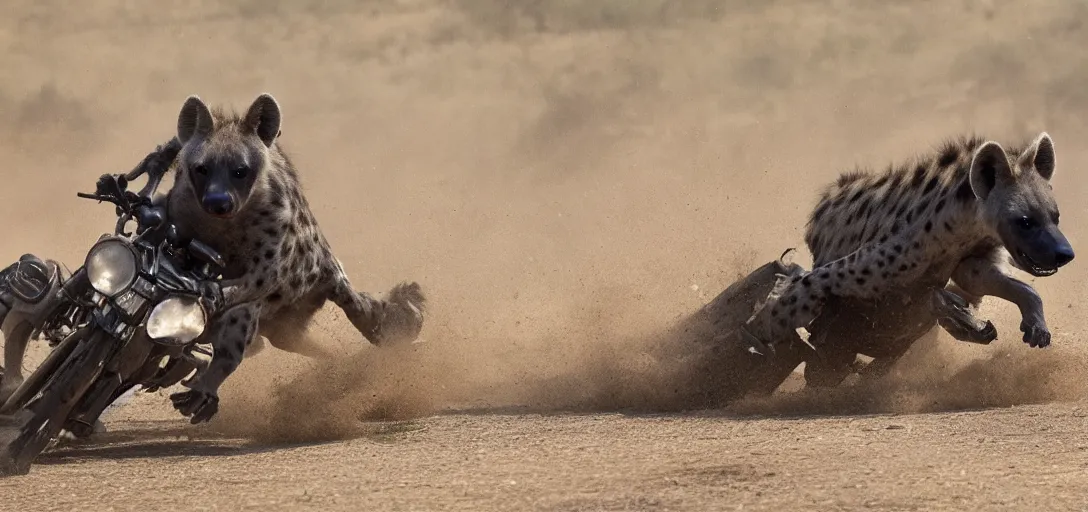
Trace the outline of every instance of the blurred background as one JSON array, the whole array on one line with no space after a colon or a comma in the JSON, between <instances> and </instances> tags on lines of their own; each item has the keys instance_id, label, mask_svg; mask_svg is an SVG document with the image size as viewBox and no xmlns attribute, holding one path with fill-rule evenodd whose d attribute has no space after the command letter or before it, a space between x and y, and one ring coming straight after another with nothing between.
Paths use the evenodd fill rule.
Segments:
<instances>
[{"instance_id":1,"label":"blurred background","mask_svg":"<svg viewBox=\"0 0 1088 512\"><path fill-rule=\"evenodd\" d=\"M282 144L295 160L319 222L357 287L377 293L406 278L421 281L433 302L424 339L440 346L443 373L482 376L494 389L551 360L527 355L552 353L563 369L613 339L655 328L703 304L741 273L802 244L803 224L822 185L855 165L877 169L928 150L946 138L974 132L1009 146L1048 130L1055 140L1059 160L1055 183L1066 234L1083 253L1086 180L1081 176L1088 70L1088 4L1078 1L916 0L892 3L839 0L182 0L170 2L24 0L8 0L0 24L0 153L3 157L1 260L31 251L78 266L89 245L112 225L112 208L76 199L101 173L125 171L173 134L178 109L188 94L242 110L261 92L273 93L284 110ZM1085 266L1075 262L1053 278L1034 281L1047 303L1057 351L1081 350ZM321 341L354 352L360 340L337 311L327 311L315 327ZM998 321L1004 347L1021 352L1016 309L999 302L984 309ZM253 360L282 369L308 364L272 351Z\"/></svg>"}]
</instances>

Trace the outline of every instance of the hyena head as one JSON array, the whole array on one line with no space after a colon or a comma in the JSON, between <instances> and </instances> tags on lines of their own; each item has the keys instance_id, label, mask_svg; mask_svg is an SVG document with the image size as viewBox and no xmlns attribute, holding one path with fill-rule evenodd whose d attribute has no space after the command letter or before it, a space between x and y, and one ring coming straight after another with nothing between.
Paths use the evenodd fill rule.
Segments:
<instances>
[{"instance_id":1,"label":"hyena head","mask_svg":"<svg viewBox=\"0 0 1088 512\"><path fill-rule=\"evenodd\" d=\"M191 187L204 212L216 217L229 218L243 209L255 188L268 168L271 148L280 132L281 110L272 95L262 94L251 105L243 117L217 110L214 114L198 96L190 96L183 105L178 118L177 137L182 146L179 157L178 184Z\"/></svg>"},{"instance_id":2,"label":"hyena head","mask_svg":"<svg viewBox=\"0 0 1088 512\"><path fill-rule=\"evenodd\" d=\"M1051 139L1044 131L1012 161L1002 147L995 142L987 142L978 148L973 157L969 178L971 188L981 204L982 217L1011 255L1015 266L1035 276L1046 276L1056 273L1058 268L1073 260L1075 252L1058 227L1059 213L1050 182L1055 170L1055 150Z\"/></svg>"}]
</instances>

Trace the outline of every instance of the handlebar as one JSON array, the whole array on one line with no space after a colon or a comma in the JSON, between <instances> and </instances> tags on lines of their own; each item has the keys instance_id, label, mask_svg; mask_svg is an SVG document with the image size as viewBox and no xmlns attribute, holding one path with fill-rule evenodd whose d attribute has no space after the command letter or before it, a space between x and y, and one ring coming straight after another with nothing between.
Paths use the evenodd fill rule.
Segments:
<instances>
[{"instance_id":1,"label":"handlebar","mask_svg":"<svg viewBox=\"0 0 1088 512\"><path fill-rule=\"evenodd\" d=\"M96 192L92 194L78 193L79 197L111 202L119 208L118 216L128 215L136 217L142 229L155 229L166 219L162 212L154 212L151 203L152 197L180 151L182 147L176 136L166 143L158 146L154 151L150 153L132 170L124 174L101 176L96 184ZM145 174L148 174L148 182L140 192L134 193L127 191L127 184Z\"/></svg>"},{"instance_id":2,"label":"handlebar","mask_svg":"<svg viewBox=\"0 0 1088 512\"><path fill-rule=\"evenodd\" d=\"M141 234L150 229L157 229L165 220L165 213L162 209L153 206L150 198L128 191L127 186L128 181L125 175L111 175L107 174L100 177L96 185L96 192L92 194L86 193L77 193L78 197L96 200L102 202L108 202L116 206L116 214L119 216L116 233L129 235L123 232L124 225L135 217L137 224L137 233Z\"/></svg>"},{"instance_id":3,"label":"handlebar","mask_svg":"<svg viewBox=\"0 0 1088 512\"><path fill-rule=\"evenodd\" d=\"M135 219L137 223L137 233L142 234L150 230L154 231L166 223L166 212L164 207L152 205L152 198L163 178L181 149L181 143L174 137L168 143L158 146L155 151L149 154L131 172L124 174L104 174L97 180L95 193L77 193L77 197L115 204L118 218L115 233L127 236L131 235L124 232L124 226L131 220ZM167 241L177 248L184 248L199 259L220 269L226 266L224 258L212 248L196 239L184 240L179 239L175 225L171 224L167 226ZM148 174L148 182L138 194L127 190L128 183L144 174Z\"/></svg>"}]
</instances>

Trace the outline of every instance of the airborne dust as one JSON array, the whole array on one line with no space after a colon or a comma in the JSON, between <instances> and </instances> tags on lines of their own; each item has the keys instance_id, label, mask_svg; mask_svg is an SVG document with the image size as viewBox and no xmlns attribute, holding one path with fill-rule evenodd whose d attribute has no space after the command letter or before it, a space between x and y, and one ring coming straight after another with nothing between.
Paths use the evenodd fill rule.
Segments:
<instances>
[{"instance_id":1,"label":"airborne dust","mask_svg":"<svg viewBox=\"0 0 1088 512\"><path fill-rule=\"evenodd\" d=\"M209 428L265 440L316 440L353 436L364 420L403 419L450 409L666 410L671 390L688 370L690 353L661 333L711 298L739 275L797 245L818 186L854 165L881 167L967 130L1014 143L1046 130L1055 138L1059 161L1055 184L1067 234L1075 245L1082 234L1083 156L1086 54L1062 51L1087 36L1084 5L1049 1L1028 10L995 8L999 2L937 2L918 8L860 3L842 9L825 2L713 0L503 2L498 0L219 2L201 0L163 5L97 0L95 9L60 9L61 3L19 1L26 16L0 21L4 78L0 79L0 146L6 165L2 214L11 219L0 255L9 260L29 251L77 265L85 250L112 223L110 209L74 198L102 173L123 171L172 134L177 111L187 94L243 108L260 92L271 92L284 107L283 143L298 166L318 219L357 287L377 294L403 278L421 282L432 305L420 346L388 352L369 347L331 305L310 330L314 341L339 350L336 362L320 363L268 349L246 361L224 388L221 414ZM1034 281L1046 301L1056 346L1039 352L1021 346L1016 308L990 299L982 312L994 319L1002 338L989 348L955 344L945 335L921 343L896 374L872 386L778 396L734 405L736 414L820 414L957 409L1078 398L1088 389L1078 374L1087 355L1079 329L1086 273L1075 262L1056 277ZM858 24L876 9L888 10L887 22Z\"/></svg>"}]
</instances>

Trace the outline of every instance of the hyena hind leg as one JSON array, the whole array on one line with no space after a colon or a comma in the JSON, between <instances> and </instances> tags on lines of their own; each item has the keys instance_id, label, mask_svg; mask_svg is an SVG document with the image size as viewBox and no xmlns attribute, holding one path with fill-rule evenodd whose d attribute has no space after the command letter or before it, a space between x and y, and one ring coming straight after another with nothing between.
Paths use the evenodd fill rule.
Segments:
<instances>
[{"instance_id":1,"label":"hyena hind leg","mask_svg":"<svg viewBox=\"0 0 1088 512\"><path fill-rule=\"evenodd\" d=\"M312 318L321 306L307 306L305 307L291 308L277 313L273 318L262 320L260 333L268 339L269 344L278 349L312 358L323 359L331 359L334 355L333 351L323 346L309 334L308 327Z\"/></svg>"},{"instance_id":2,"label":"hyena hind leg","mask_svg":"<svg viewBox=\"0 0 1088 512\"><path fill-rule=\"evenodd\" d=\"M352 323L369 341L377 345L394 345L408 343L415 340L422 329L424 308L426 300L418 283L399 283L391 289L385 300L378 300L366 293L354 290L345 278L329 298L341 308Z\"/></svg>"}]
</instances>

